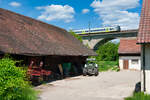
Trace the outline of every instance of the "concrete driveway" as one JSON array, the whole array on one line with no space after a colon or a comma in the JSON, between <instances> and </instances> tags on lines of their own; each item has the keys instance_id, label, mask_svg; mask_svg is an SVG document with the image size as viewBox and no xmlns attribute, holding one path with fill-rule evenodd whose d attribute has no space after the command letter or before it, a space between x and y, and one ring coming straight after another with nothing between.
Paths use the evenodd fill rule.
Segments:
<instances>
[{"instance_id":1,"label":"concrete driveway","mask_svg":"<svg viewBox=\"0 0 150 100\"><path fill-rule=\"evenodd\" d=\"M100 73L98 77L92 76L91 77L85 76L87 77L81 76L75 77L57 81L42 85L35 88L41 91L41 92L40 96L41 100L123 100L123 98L132 95L134 88L136 83L140 81L140 72L138 71L121 71L119 72L104 72Z\"/></svg>"}]
</instances>

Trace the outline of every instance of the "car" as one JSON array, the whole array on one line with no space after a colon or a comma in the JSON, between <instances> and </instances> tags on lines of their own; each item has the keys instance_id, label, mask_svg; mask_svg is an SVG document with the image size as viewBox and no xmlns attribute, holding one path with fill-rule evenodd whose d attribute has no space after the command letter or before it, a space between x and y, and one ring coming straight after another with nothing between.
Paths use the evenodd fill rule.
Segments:
<instances>
[{"instance_id":1,"label":"car","mask_svg":"<svg viewBox=\"0 0 150 100\"><path fill-rule=\"evenodd\" d=\"M99 74L98 66L95 62L94 64L94 59L87 59L87 61L85 65L84 64L83 72L83 76L89 75L92 76L93 75L98 76Z\"/></svg>"}]
</instances>

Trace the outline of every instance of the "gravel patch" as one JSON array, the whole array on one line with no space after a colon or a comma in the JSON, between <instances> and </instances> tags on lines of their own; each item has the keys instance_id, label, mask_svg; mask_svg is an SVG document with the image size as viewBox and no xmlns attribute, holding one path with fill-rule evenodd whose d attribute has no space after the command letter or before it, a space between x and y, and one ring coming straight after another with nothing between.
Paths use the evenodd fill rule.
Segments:
<instances>
[{"instance_id":1,"label":"gravel patch","mask_svg":"<svg viewBox=\"0 0 150 100\"><path fill-rule=\"evenodd\" d=\"M92 76L81 76L70 78L69 78L62 80L55 81L47 84L41 85L37 87L34 88L38 90L41 91L40 96L39 94L40 100L123 100L125 96L126 97L130 96L133 92L135 87L135 84L140 81L140 71L130 71L126 70L128 71L112 72L101 72L98 77Z\"/></svg>"}]
</instances>

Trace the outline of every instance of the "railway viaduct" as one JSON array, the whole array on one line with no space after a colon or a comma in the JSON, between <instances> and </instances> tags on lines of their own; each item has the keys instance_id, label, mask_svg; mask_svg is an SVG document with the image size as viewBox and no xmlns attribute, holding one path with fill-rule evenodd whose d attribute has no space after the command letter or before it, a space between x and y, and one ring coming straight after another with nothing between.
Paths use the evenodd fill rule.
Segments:
<instances>
[{"instance_id":1,"label":"railway viaduct","mask_svg":"<svg viewBox=\"0 0 150 100\"><path fill-rule=\"evenodd\" d=\"M96 50L97 50L99 46L105 43L114 39L129 38L135 38L137 37L138 29L136 30L126 30L118 32L109 32L99 33L101 32L97 33L93 33L81 34L78 35L82 36L83 40L83 44L86 45L88 45L91 49Z\"/></svg>"}]
</instances>

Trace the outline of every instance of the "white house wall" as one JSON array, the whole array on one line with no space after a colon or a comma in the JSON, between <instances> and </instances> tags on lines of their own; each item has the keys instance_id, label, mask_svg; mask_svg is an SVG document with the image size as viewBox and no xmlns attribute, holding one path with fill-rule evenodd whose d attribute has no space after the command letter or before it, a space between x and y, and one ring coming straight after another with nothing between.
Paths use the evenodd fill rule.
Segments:
<instances>
[{"instance_id":1,"label":"white house wall","mask_svg":"<svg viewBox=\"0 0 150 100\"><path fill-rule=\"evenodd\" d=\"M145 48L145 65L146 69L149 69L150 71L150 45L147 45Z\"/></svg>"},{"instance_id":2,"label":"white house wall","mask_svg":"<svg viewBox=\"0 0 150 100\"><path fill-rule=\"evenodd\" d=\"M123 57L119 57L119 65L120 69L123 69Z\"/></svg>"},{"instance_id":3,"label":"white house wall","mask_svg":"<svg viewBox=\"0 0 150 100\"><path fill-rule=\"evenodd\" d=\"M141 63L140 56L120 56L119 59L119 66L122 71L123 69L123 62L124 60L128 60L129 62L129 69L131 69L140 70L141 68ZM139 59L139 63L137 64L132 64L132 59Z\"/></svg>"},{"instance_id":4,"label":"white house wall","mask_svg":"<svg viewBox=\"0 0 150 100\"><path fill-rule=\"evenodd\" d=\"M145 84L146 92L150 94L150 45L146 45L145 50L145 54L143 54L143 49L142 50L142 55L143 55L142 58L142 60L145 55ZM143 74L143 69L141 72L141 88L143 92L144 88L143 90L144 85L144 81ZM143 62L142 65L143 67Z\"/></svg>"}]
</instances>

